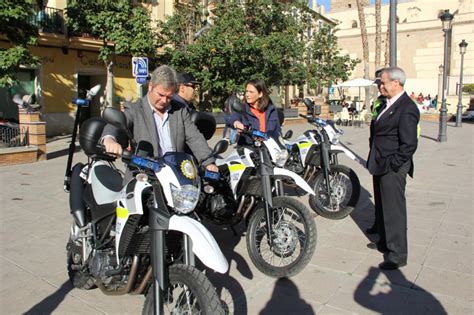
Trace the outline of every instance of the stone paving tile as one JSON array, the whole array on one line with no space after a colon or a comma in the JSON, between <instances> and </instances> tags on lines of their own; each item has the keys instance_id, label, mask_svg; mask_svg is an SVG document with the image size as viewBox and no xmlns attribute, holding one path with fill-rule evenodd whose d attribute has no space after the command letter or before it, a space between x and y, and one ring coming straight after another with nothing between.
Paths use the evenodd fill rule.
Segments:
<instances>
[{"instance_id":1,"label":"stone paving tile","mask_svg":"<svg viewBox=\"0 0 474 315\"><path fill-rule=\"evenodd\" d=\"M408 229L411 230L415 229L419 230L423 230L431 232L436 232L439 228L441 224L441 218L429 219L425 217L426 218L414 217L410 217L408 220Z\"/></svg>"},{"instance_id":2,"label":"stone paving tile","mask_svg":"<svg viewBox=\"0 0 474 315\"><path fill-rule=\"evenodd\" d=\"M313 257L310 264L321 267L326 268L337 271L349 273L353 272L357 267L365 258L368 255L352 251L341 249L334 248L326 246L320 246L317 253Z\"/></svg>"},{"instance_id":3,"label":"stone paving tile","mask_svg":"<svg viewBox=\"0 0 474 315\"><path fill-rule=\"evenodd\" d=\"M432 246L435 248L453 251L458 251L463 253L467 253L472 252L473 248L473 240L472 238L454 235L442 233L438 233L433 241Z\"/></svg>"},{"instance_id":4,"label":"stone paving tile","mask_svg":"<svg viewBox=\"0 0 474 315\"><path fill-rule=\"evenodd\" d=\"M327 315L342 314L340 315L349 314L357 314L357 313L342 309L331 306L325 305L316 313L319 315Z\"/></svg>"},{"instance_id":5,"label":"stone paving tile","mask_svg":"<svg viewBox=\"0 0 474 315\"><path fill-rule=\"evenodd\" d=\"M428 252L424 265L429 267L440 268L447 270L456 272L460 272L473 275L473 262L474 254L471 250L470 252L451 251L435 248L431 248Z\"/></svg>"},{"instance_id":6,"label":"stone paving tile","mask_svg":"<svg viewBox=\"0 0 474 315\"><path fill-rule=\"evenodd\" d=\"M431 245L436 234L436 232L434 231L425 230L413 228L411 228L410 224L410 220L408 223L408 229L407 233L408 243L425 247Z\"/></svg>"},{"instance_id":7,"label":"stone paving tile","mask_svg":"<svg viewBox=\"0 0 474 315\"><path fill-rule=\"evenodd\" d=\"M473 226L472 222L468 222L460 221L464 223L461 223L443 222L440 227L439 232L440 233L444 233L454 235L456 235L473 239Z\"/></svg>"},{"instance_id":8,"label":"stone paving tile","mask_svg":"<svg viewBox=\"0 0 474 315\"><path fill-rule=\"evenodd\" d=\"M473 286L474 276L464 273L449 271L445 269L441 269L424 266L415 282L416 285L424 288L424 289L434 293L442 294L448 296L461 298L465 301L472 301L474 295Z\"/></svg>"}]
</instances>

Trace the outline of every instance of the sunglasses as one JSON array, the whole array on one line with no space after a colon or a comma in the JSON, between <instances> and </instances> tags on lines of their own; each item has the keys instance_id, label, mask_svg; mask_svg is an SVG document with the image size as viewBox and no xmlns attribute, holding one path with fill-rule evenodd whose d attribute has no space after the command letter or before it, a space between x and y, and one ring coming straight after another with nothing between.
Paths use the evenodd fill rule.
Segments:
<instances>
[{"instance_id":1,"label":"sunglasses","mask_svg":"<svg viewBox=\"0 0 474 315\"><path fill-rule=\"evenodd\" d=\"M190 87L194 89L198 88L197 87L197 85L193 84L185 84L185 86Z\"/></svg>"}]
</instances>

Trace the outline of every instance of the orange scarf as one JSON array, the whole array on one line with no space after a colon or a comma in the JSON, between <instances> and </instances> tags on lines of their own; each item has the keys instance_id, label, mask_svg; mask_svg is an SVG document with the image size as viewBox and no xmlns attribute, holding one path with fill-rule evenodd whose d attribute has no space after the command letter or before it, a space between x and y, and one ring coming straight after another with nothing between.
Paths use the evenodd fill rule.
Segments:
<instances>
[{"instance_id":1,"label":"orange scarf","mask_svg":"<svg viewBox=\"0 0 474 315\"><path fill-rule=\"evenodd\" d=\"M261 132L266 132L265 119L265 112L261 112L261 111L249 105L251 113L255 115L258 119L260 128L259 128Z\"/></svg>"}]
</instances>

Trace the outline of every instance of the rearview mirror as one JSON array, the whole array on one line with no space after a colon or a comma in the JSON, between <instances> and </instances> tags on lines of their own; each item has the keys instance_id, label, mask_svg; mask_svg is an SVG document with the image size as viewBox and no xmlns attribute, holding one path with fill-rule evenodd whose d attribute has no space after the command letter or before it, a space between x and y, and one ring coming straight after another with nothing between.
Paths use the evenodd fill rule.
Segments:
<instances>
[{"instance_id":1,"label":"rearview mirror","mask_svg":"<svg viewBox=\"0 0 474 315\"><path fill-rule=\"evenodd\" d=\"M284 136L283 135L283 139L286 139L284 140L291 138L293 136L293 132L292 130L288 130Z\"/></svg>"},{"instance_id":2,"label":"rearview mirror","mask_svg":"<svg viewBox=\"0 0 474 315\"><path fill-rule=\"evenodd\" d=\"M245 108L243 104L238 97L234 94L232 94L226 101L230 106L233 112L234 111L242 114L245 113Z\"/></svg>"},{"instance_id":3,"label":"rearview mirror","mask_svg":"<svg viewBox=\"0 0 474 315\"><path fill-rule=\"evenodd\" d=\"M307 110L312 110L314 105L314 103L311 99L307 98L306 97L303 101L303 102L306 106L309 109Z\"/></svg>"},{"instance_id":4,"label":"rearview mirror","mask_svg":"<svg viewBox=\"0 0 474 315\"><path fill-rule=\"evenodd\" d=\"M221 154L225 152L228 149L229 143L227 140L221 140L215 144L213 151L213 155Z\"/></svg>"},{"instance_id":5,"label":"rearview mirror","mask_svg":"<svg viewBox=\"0 0 474 315\"><path fill-rule=\"evenodd\" d=\"M101 85L99 84L97 85L96 85L90 89L87 93L87 98L89 99L93 97L98 93L101 88Z\"/></svg>"}]
</instances>

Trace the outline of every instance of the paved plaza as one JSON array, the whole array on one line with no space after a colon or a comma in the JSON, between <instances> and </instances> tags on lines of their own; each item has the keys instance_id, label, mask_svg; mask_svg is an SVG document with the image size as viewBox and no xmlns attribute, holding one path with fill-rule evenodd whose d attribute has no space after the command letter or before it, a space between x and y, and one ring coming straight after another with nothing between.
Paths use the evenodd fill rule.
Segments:
<instances>
[{"instance_id":1,"label":"paved plaza","mask_svg":"<svg viewBox=\"0 0 474 315\"><path fill-rule=\"evenodd\" d=\"M374 238L365 235L365 229L373 223L373 198L371 177L363 166L342 157L340 162L354 169L359 177L362 188L359 203L351 216L336 222L316 216L318 239L315 253L309 265L294 278L277 280L261 274L252 264L246 250L245 236L234 236L233 231L219 227L211 227L230 264L230 271L225 275L207 273L232 314L359 314L382 313L407 314L473 314L473 201L474 195L473 172L473 146L474 124L464 123L461 129L448 124L448 143L437 143L438 123L421 122L422 132L415 158L415 179L408 179L407 187L409 256L407 266L396 271L384 271L377 268L383 255L365 246ZM65 248L71 221L68 206L68 195L63 190L63 180L69 142L67 138L56 138L48 141L48 160L39 163L0 167L0 309L2 314L141 314L144 296L106 296L97 289L86 291L73 289L67 277ZM343 127L342 143L364 161L368 155L368 128ZM305 123L288 125L285 129L293 128L295 137L312 126ZM75 161L86 161L85 156L78 152ZM307 205L307 196L299 198Z\"/></svg>"}]
</instances>

